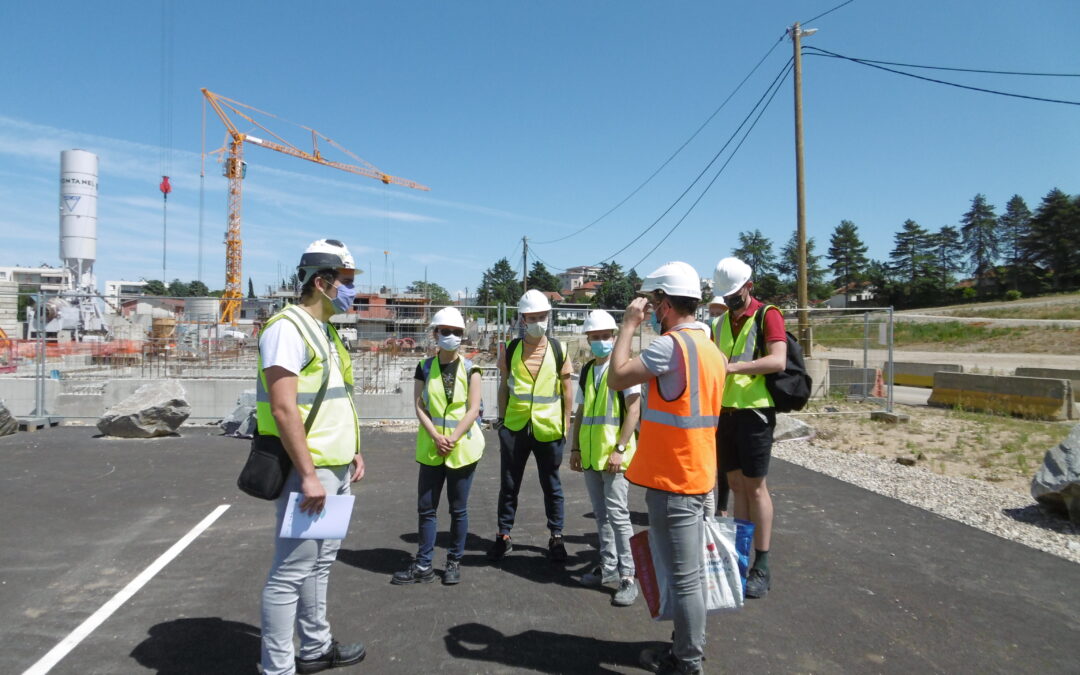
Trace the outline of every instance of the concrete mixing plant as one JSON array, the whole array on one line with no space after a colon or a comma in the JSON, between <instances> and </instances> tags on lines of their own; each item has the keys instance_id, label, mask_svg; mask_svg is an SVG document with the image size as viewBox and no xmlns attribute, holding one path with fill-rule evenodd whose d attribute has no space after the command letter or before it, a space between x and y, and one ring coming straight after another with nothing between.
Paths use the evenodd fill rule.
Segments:
<instances>
[{"instance_id":1,"label":"concrete mixing plant","mask_svg":"<svg viewBox=\"0 0 1080 675\"><path fill-rule=\"evenodd\" d=\"M50 302L47 314L46 332L53 333L63 330L73 330L77 339L104 335L107 331L102 315L93 267L97 254L98 156L81 149L61 151L60 182L60 257L68 273L69 287Z\"/></svg>"}]
</instances>

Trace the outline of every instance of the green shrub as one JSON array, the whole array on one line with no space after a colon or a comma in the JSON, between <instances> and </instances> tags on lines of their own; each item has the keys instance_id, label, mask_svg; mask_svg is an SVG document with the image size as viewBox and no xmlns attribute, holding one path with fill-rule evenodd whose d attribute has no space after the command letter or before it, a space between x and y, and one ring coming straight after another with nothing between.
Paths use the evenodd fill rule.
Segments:
<instances>
[{"instance_id":1,"label":"green shrub","mask_svg":"<svg viewBox=\"0 0 1080 675\"><path fill-rule=\"evenodd\" d=\"M1005 293L1004 298L1007 301L1014 301L1019 299L1022 297L1022 293L1018 290L1014 289L1010 289Z\"/></svg>"}]
</instances>

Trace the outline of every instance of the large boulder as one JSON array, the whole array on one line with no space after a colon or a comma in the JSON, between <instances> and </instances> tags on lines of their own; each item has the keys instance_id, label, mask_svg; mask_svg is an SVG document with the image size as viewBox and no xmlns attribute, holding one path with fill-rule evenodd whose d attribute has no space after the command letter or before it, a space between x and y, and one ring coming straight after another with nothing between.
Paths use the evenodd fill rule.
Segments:
<instances>
[{"instance_id":1,"label":"large boulder","mask_svg":"<svg viewBox=\"0 0 1080 675\"><path fill-rule=\"evenodd\" d=\"M257 428L256 411L256 399L255 390L245 390L238 399L236 408L224 419L219 424L225 435L240 438L251 438Z\"/></svg>"},{"instance_id":2,"label":"large boulder","mask_svg":"<svg viewBox=\"0 0 1080 675\"><path fill-rule=\"evenodd\" d=\"M149 438L174 434L179 426L190 416L191 409L185 398L185 391L178 382L171 380L163 380L141 386L130 396L108 410L98 421L97 427L103 435L126 438Z\"/></svg>"},{"instance_id":3,"label":"large boulder","mask_svg":"<svg viewBox=\"0 0 1080 675\"><path fill-rule=\"evenodd\" d=\"M1031 488L1031 495L1047 510L1059 513L1068 517L1074 525L1080 525L1080 424L1074 426L1067 438L1057 446L1047 451L1042 465L1033 478Z\"/></svg>"},{"instance_id":4,"label":"large boulder","mask_svg":"<svg viewBox=\"0 0 1080 675\"><path fill-rule=\"evenodd\" d=\"M0 436L4 436L16 433L18 426L18 422L11 414L2 400L0 400Z\"/></svg>"},{"instance_id":5,"label":"large boulder","mask_svg":"<svg viewBox=\"0 0 1080 675\"><path fill-rule=\"evenodd\" d=\"M773 435L774 442L793 440L806 440L814 437L815 431L813 427L787 414L779 413L776 416L776 424Z\"/></svg>"}]
</instances>

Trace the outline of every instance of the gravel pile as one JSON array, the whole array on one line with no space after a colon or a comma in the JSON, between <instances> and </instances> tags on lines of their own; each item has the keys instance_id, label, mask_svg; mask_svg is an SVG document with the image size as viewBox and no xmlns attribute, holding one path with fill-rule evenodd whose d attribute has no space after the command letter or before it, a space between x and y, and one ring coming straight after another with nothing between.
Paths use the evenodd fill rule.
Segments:
<instances>
[{"instance_id":1,"label":"gravel pile","mask_svg":"<svg viewBox=\"0 0 1080 675\"><path fill-rule=\"evenodd\" d=\"M773 456L915 506L1010 540L1080 563L1080 528L1075 528L1066 519L1044 514L1031 497L978 480L938 475L920 467L907 467L890 460L867 455L839 452L808 441L787 441L774 444Z\"/></svg>"}]
</instances>

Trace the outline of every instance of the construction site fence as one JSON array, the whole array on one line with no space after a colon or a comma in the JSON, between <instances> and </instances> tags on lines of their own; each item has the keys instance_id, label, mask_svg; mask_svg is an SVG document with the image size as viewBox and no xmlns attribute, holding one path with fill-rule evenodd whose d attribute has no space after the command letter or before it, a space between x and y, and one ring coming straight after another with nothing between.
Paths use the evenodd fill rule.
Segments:
<instances>
[{"instance_id":1,"label":"construction site fence","mask_svg":"<svg viewBox=\"0 0 1080 675\"><path fill-rule=\"evenodd\" d=\"M226 417L243 391L253 389L258 368L258 332L264 322L284 305L284 299L246 299L236 325L219 324L219 299L124 295L107 298L67 293L6 293L0 290L0 396L18 416L43 411L54 417L92 417L99 414L72 397L103 395L108 402L137 385L171 378L185 383L199 420ZM892 310L886 307L839 310L812 309L805 312L811 342L803 347L815 359L816 403L804 414L829 414L865 411L867 404L891 411L893 398L890 380L882 377L892 362ZM440 304L392 304L374 309L364 309L331 318L351 354L357 394L409 397L418 360L434 353L436 340L430 323ZM466 325L461 352L483 371L487 412L495 414L500 346L525 331L514 305L501 304L488 306L458 306ZM592 355L582 330L592 308L555 306L548 324L548 335L561 341L576 372ZM101 329L87 330L72 319L72 309L89 303L98 304ZM638 352L656 337L647 324L639 328L631 345ZM785 309L785 321L792 334L801 335L798 311ZM619 325L624 311L609 310ZM46 404L59 398L74 405ZM413 417L410 406L400 416Z\"/></svg>"}]
</instances>

